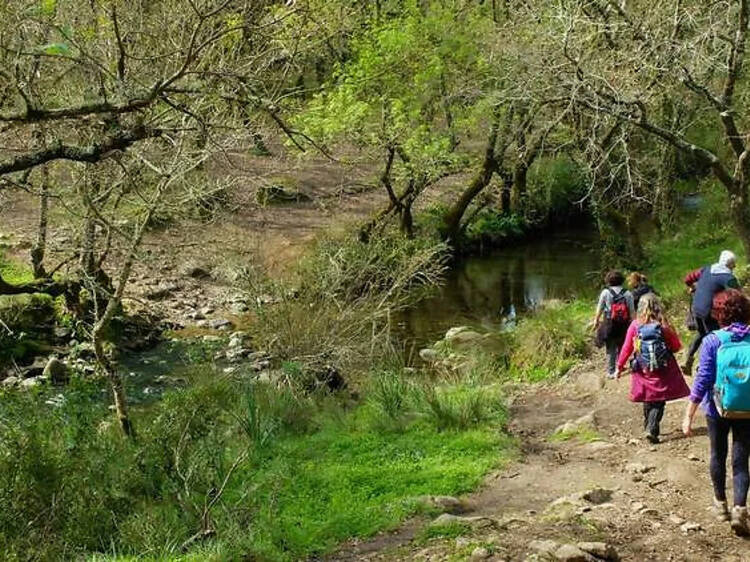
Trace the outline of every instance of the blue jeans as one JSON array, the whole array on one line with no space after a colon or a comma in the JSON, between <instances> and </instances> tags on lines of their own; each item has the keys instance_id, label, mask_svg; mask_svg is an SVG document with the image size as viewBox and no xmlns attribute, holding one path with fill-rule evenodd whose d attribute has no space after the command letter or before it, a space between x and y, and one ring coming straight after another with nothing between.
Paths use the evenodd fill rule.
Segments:
<instances>
[{"instance_id":1,"label":"blue jeans","mask_svg":"<svg viewBox=\"0 0 750 562\"><path fill-rule=\"evenodd\" d=\"M608 338L606 341L606 351L608 363L608 375L614 375L616 368L617 359L619 355L620 349L623 343L621 338Z\"/></svg>"},{"instance_id":2,"label":"blue jeans","mask_svg":"<svg viewBox=\"0 0 750 562\"><path fill-rule=\"evenodd\" d=\"M726 461L728 454L728 437L731 430L732 436L732 458L734 506L745 506L750 485L749 465L750 449L750 419L730 419L706 416L710 446L710 473L716 499L726 501Z\"/></svg>"}]
</instances>

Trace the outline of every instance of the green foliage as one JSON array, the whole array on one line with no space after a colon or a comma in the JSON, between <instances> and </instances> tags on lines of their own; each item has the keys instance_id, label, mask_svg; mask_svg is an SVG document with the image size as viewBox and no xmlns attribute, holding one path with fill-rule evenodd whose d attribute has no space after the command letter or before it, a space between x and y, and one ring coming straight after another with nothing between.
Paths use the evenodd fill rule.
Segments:
<instances>
[{"instance_id":1,"label":"green foliage","mask_svg":"<svg viewBox=\"0 0 750 562\"><path fill-rule=\"evenodd\" d=\"M549 222L560 222L582 212L573 205L584 198L589 187L589 182L585 170L577 163L567 156L538 158L529 172L529 198L524 212L532 221Z\"/></svg>"},{"instance_id":2,"label":"green foliage","mask_svg":"<svg viewBox=\"0 0 750 562\"><path fill-rule=\"evenodd\" d=\"M456 387L435 387L427 388L422 394L421 398L426 406L427 416L439 431L450 430L463 430L492 421L501 425L505 422L505 408L496 390L491 387L472 387L458 386Z\"/></svg>"},{"instance_id":3,"label":"green foliage","mask_svg":"<svg viewBox=\"0 0 750 562\"><path fill-rule=\"evenodd\" d=\"M510 360L512 371L521 378L532 380L540 380L563 375L580 360L588 355L593 336L587 328L587 322L594 304L582 300L571 303L551 303L537 311L532 315L521 320L513 334L513 349Z\"/></svg>"},{"instance_id":4,"label":"green foliage","mask_svg":"<svg viewBox=\"0 0 750 562\"><path fill-rule=\"evenodd\" d=\"M488 208L481 211L469 225L466 229L466 243L478 243L492 245L497 245L520 238L527 232L528 224L523 216L515 214L504 214L495 209Z\"/></svg>"},{"instance_id":5,"label":"green foliage","mask_svg":"<svg viewBox=\"0 0 750 562\"><path fill-rule=\"evenodd\" d=\"M121 438L101 397L99 384L75 379L60 407L49 406L43 393L4 393L0 422L0 539L4 559L12 561L78 559L89 554L91 560L222 560L237 559L294 560L325 553L349 536L365 537L394 526L418 508L414 498L427 494L462 494L477 485L485 473L509 455L513 443L498 431L501 414L468 416L467 431L447 431L429 417L416 417L392 432L373 422L369 405L331 417L331 405L265 385L214 380L165 395L164 400L137 414L138 441L134 443ZM185 541L200 529L205 501L222 491L209 517L218 537L182 552Z\"/></svg>"}]
</instances>

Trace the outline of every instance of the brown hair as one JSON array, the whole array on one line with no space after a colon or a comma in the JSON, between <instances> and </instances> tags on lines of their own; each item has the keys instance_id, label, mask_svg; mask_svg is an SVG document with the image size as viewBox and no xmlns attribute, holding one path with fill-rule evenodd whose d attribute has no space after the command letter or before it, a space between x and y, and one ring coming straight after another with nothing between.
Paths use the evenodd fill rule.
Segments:
<instances>
[{"instance_id":1,"label":"brown hair","mask_svg":"<svg viewBox=\"0 0 750 562\"><path fill-rule=\"evenodd\" d=\"M627 277L627 281L630 288L634 288L646 283L647 283L647 276L639 272L631 272Z\"/></svg>"},{"instance_id":2,"label":"brown hair","mask_svg":"<svg viewBox=\"0 0 750 562\"><path fill-rule=\"evenodd\" d=\"M712 314L722 328L737 322L746 323L750 322L750 300L740 291L736 289L728 289L719 293L714 297L713 304Z\"/></svg>"},{"instance_id":3,"label":"brown hair","mask_svg":"<svg viewBox=\"0 0 750 562\"><path fill-rule=\"evenodd\" d=\"M612 270L607 273L605 277L605 282L608 287L623 285L624 281L624 277L622 273L616 270Z\"/></svg>"}]
</instances>

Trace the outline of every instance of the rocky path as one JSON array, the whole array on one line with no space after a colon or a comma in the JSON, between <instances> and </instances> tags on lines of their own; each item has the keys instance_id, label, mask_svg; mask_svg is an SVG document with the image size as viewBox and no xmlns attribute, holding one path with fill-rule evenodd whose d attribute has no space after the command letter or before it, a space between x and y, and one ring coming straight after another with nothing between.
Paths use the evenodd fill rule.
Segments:
<instances>
[{"instance_id":1,"label":"rocky path","mask_svg":"<svg viewBox=\"0 0 750 562\"><path fill-rule=\"evenodd\" d=\"M629 380L605 381L597 368L602 362L593 362L580 367L559 385L529 387L513 401L511 431L520 439L522 454L520 460L489 476L483 488L463 502L469 511L458 515L441 515L435 520L412 520L399 530L359 544L350 544L336 555L334 560L487 560L502 561L563 560L567 561L626 560L750 561L750 542L733 536L727 523L717 522L708 509L712 495L708 472L708 446L704 424L699 421L695 438L685 439L679 429L685 402L669 403L662 426L662 443L654 446L642 439L642 416L640 406L627 401ZM444 523L459 523L467 529L460 537L425 539L424 527ZM566 435L551 438L557 428L568 423Z\"/></svg>"}]
</instances>

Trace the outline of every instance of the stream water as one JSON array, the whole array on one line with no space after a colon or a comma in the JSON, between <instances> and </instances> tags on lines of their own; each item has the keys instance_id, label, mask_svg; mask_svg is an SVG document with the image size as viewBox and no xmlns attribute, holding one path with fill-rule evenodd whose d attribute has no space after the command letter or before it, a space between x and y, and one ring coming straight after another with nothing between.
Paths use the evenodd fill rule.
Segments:
<instances>
[{"instance_id":1,"label":"stream water","mask_svg":"<svg viewBox=\"0 0 750 562\"><path fill-rule=\"evenodd\" d=\"M595 290L600 284L598 277L600 261L598 232L593 228L572 228L543 235L537 239L462 260L449 273L445 283L436 294L399 315L395 329L396 336L407 349L429 345L442 337L448 328L465 324L477 325L496 330L521 315L528 314L547 299L566 299L582 296L594 296Z\"/></svg>"},{"instance_id":2,"label":"stream water","mask_svg":"<svg viewBox=\"0 0 750 562\"><path fill-rule=\"evenodd\" d=\"M599 240L597 230L590 228L576 228L549 233L533 240L465 259L455 264L449 273L443 286L430 297L398 315L394 320L393 335L398 346L406 352L407 361L415 360L417 351L443 337L448 328L466 324L490 330L499 330L519 316L530 313L544 301L551 299L567 299L584 296L592 299L599 284ZM196 357L197 350L186 341L163 342L151 351L124 356L121 366L131 399L136 403L147 403L159 398L163 389L175 384L184 384L199 371L206 375L220 373L228 364L213 362L211 350L203 350L201 357Z\"/></svg>"}]
</instances>

